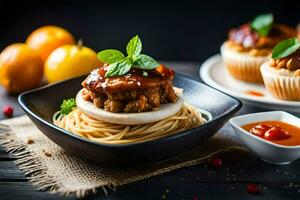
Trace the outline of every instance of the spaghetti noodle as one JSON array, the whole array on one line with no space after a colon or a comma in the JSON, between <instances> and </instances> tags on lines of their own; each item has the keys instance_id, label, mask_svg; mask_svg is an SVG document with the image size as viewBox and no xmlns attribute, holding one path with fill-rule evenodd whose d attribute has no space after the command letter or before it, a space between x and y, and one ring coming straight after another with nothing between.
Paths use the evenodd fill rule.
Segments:
<instances>
[{"instance_id":1,"label":"spaghetti noodle","mask_svg":"<svg viewBox=\"0 0 300 200\"><path fill-rule=\"evenodd\" d=\"M54 114L53 119L54 124L71 132L75 134L93 141L101 143L116 144L124 144L140 142L151 140L178 132L183 130L201 125L205 123L206 119L202 117L201 113L199 113L197 109L190 105L184 104L180 110L174 115L160 121L146 124L138 125L122 125L109 123L94 119L81 111L80 109L76 108L71 112L67 115L62 115L59 111Z\"/></svg>"}]
</instances>

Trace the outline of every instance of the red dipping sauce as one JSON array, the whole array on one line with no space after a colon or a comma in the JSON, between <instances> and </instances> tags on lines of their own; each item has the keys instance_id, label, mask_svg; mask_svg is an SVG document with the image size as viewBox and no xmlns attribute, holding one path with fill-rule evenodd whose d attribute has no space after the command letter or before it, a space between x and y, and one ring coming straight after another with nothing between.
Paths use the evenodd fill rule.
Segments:
<instances>
[{"instance_id":1,"label":"red dipping sauce","mask_svg":"<svg viewBox=\"0 0 300 200\"><path fill-rule=\"evenodd\" d=\"M253 134L254 135L277 144L288 146L295 146L300 145L300 128L296 126L284 122L278 121L261 121L263 122L258 122L249 124L242 126L243 129Z\"/></svg>"}]
</instances>

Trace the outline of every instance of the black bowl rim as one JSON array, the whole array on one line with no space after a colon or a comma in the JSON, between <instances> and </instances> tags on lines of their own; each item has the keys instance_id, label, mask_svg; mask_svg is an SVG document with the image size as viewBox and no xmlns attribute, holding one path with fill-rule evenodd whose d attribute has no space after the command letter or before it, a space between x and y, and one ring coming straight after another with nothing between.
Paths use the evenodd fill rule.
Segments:
<instances>
[{"instance_id":1,"label":"black bowl rim","mask_svg":"<svg viewBox=\"0 0 300 200\"><path fill-rule=\"evenodd\" d=\"M143 145L151 143L160 142L164 140L173 140L179 137L182 137L189 134L193 134L195 132L199 131L212 123L221 122L225 120L227 116L230 116L237 112L242 106L242 102L238 99L234 97L216 89L208 85L195 80L189 76L184 74L178 73L175 74L191 81L197 82L204 85L233 99L238 103L233 106L225 112L213 120L210 121L205 124L186 130L181 131L174 134L164 136L153 140L149 140L142 142L133 143L127 144L111 144L101 143L95 142L79 136L75 134L57 126L49 122L38 115L28 108L24 101L23 101L26 95L33 94L40 91L56 85L62 84L68 81L72 81L72 80L86 76L86 75L81 76L54 83L50 84L31 90L21 93L18 97L18 101L20 105L25 112L30 115L43 124L63 133L69 136L82 142L87 143L94 145L106 147L115 148L129 147Z\"/></svg>"}]
</instances>

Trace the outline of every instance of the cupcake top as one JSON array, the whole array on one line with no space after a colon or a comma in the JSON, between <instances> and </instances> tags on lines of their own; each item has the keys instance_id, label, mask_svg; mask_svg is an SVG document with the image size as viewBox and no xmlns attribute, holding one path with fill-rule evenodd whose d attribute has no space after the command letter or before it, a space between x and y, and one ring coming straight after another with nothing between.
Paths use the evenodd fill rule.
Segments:
<instances>
[{"instance_id":1,"label":"cupcake top","mask_svg":"<svg viewBox=\"0 0 300 200\"><path fill-rule=\"evenodd\" d=\"M270 54L273 48L276 44L282 40L292 37L296 36L296 30L286 25L273 23L273 14L265 14L259 16L255 18L252 22L244 24L239 27L230 30L228 36L228 45L237 51L242 52L247 52L255 56L265 56Z\"/></svg>"},{"instance_id":2,"label":"cupcake top","mask_svg":"<svg viewBox=\"0 0 300 200\"><path fill-rule=\"evenodd\" d=\"M300 43L298 39L296 38L291 38L282 41L276 45L272 52L272 57L271 59L270 66L276 69L284 69L289 71L293 73L297 76L300 76Z\"/></svg>"}]
</instances>

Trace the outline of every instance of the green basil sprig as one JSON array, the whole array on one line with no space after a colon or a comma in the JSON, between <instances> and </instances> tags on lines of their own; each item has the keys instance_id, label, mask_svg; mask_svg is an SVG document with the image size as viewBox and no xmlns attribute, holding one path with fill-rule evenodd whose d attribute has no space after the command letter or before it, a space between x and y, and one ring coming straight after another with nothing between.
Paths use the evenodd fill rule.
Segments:
<instances>
[{"instance_id":1,"label":"green basil sprig","mask_svg":"<svg viewBox=\"0 0 300 200\"><path fill-rule=\"evenodd\" d=\"M269 33L272 27L274 18L273 15L274 14L269 13L268 14L264 14L260 15L255 18L254 19L251 23L251 28L255 31L261 36L267 36Z\"/></svg>"},{"instance_id":2,"label":"green basil sprig","mask_svg":"<svg viewBox=\"0 0 300 200\"><path fill-rule=\"evenodd\" d=\"M121 76L125 74L132 68L130 67L137 68L146 70L150 70L155 68L159 66L159 63L151 57L147 55L143 54L141 54L142 48L142 43L137 34L136 36L135 36L131 39L127 45L126 49L127 53L127 57L125 57L123 53L117 50L112 49L104 50L98 53L97 57L101 61L109 64L108 69L105 75L105 77Z\"/></svg>"},{"instance_id":3,"label":"green basil sprig","mask_svg":"<svg viewBox=\"0 0 300 200\"><path fill-rule=\"evenodd\" d=\"M300 48L300 44L299 40L295 37L294 37L282 41L276 45L272 51L272 58L274 59L278 59L286 57L290 55L296 51Z\"/></svg>"},{"instance_id":4,"label":"green basil sprig","mask_svg":"<svg viewBox=\"0 0 300 200\"><path fill-rule=\"evenodd\" d=\"M60 107L60 110L61 114L67 115L68 114L72 111L75 106L76 108L76 100L73 98L69 98L71 99L67 99L63 100L63 102Z\"/></svg>"}]
</instances>

